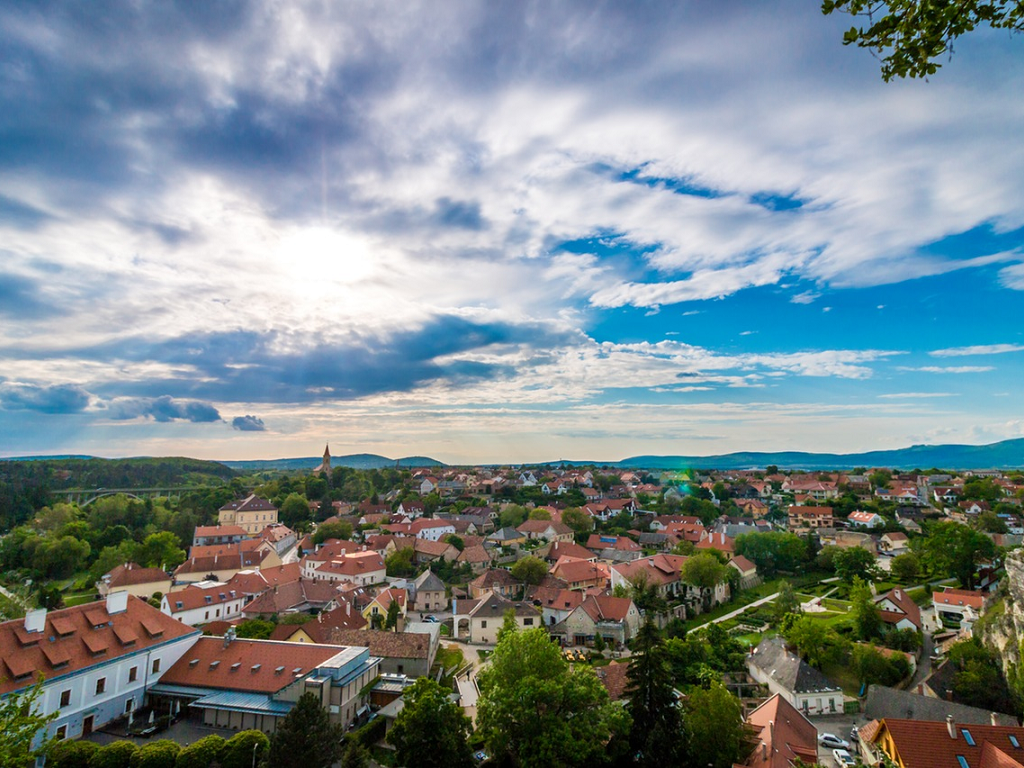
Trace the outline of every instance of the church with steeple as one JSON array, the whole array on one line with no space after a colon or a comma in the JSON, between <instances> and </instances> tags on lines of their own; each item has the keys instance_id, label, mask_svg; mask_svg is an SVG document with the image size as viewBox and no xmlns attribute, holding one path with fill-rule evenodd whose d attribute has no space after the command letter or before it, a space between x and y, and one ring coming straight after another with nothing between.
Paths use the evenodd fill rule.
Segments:
<instances>
[{"instance_id":1,"label":"church with steeple","mask_svg":"<svg viewBox=\"0 0 1024 768\"><path fill-rule=\"evenodd\" d=\"M329 451L329 443L325 448L322 462L313 472L314 475L324 475L330 478L331 472L331 459Z\"/></svg>"}]
</instances>

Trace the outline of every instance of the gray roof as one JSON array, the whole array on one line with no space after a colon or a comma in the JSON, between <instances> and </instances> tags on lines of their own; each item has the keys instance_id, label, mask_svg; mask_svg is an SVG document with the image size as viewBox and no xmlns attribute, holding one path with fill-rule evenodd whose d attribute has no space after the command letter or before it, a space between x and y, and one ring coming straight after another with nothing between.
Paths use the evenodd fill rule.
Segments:
<instances>
[{"instance_id":1,"label":"gray roof","mask_svg":"<svg viewBox=\"0 0 1024 768\"><path fill-rule=\"evenodd\" d=\"M428 569L421 574L415 579L414 583L416 591L445 591L445 584L434 574Z\"/></svg>"},{"instance_id":2,"label":"gray roof","mask_svg":"<svg viewBox=\"0 0 1024 768\"><path fill-rule=\"evenodd\" d=\"M993 714L998 725L1017 726L1017 721L1015 717L936 698L878 685L870 685L868 690L864 711L867 718L876 720L884 718L943 722L950 714L958 724L990 725Z\"/></svg>"},{"instance_id":3,"label":"gray roof","mask_svg":"<svg viewBox=\"0 0 1024 768\"><path fill-rule=\"evenodd\" d=\"M540 611L531 604L522 602L514 602L492 592L484 596L480 601L468 614L474 618L502 618L509 609L513 610L516 616L538 616Z\"/></svg>"},{"instance_id":4,"label":"gray roof","mask_svg":"<svg viewBox=\"0 0 1024 768\"><path fill-rule=\"evenodd\" d=\"M756 648L750 658L751 662L764 671L786 689L795 693L832 692L841 691L840 687L833 683L820 672L786 649L783 640L778 637L770 637L763 640Z\"/></svg>"}]
</instances>

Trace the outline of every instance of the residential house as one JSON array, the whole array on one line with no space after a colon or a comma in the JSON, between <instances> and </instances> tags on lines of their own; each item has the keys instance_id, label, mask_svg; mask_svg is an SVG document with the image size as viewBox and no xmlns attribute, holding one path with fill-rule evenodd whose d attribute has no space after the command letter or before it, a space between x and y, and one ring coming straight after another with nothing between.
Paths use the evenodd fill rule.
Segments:
<instances>
[{"instance_id":1,"label":"residential house","mask_svg":"<svg viewBox=\"0 0 1024 768\"><path fill-rule=\"evenodd\" d=\"M297 535L295 531L280 523L277 523L266 526L259 535L260 539L271 544L278 555L282 555L296 543L297 539Z\"/></svg>"},{"instance_id":2,"label":"residential house","mask_svg":"<svg viewBox=\"0 0 1024 768\"><path fill-rule=\"evenodd\" d=\"M388 632L370 629L362 630L331 629L326 633L332 644L368 648L371 656L381 659L380 672L385 674L405 675L412 679L429 676L435 659L439 644L432 641L432 636L428 634L407 632Z\"/></svg>"},{"instance_id":3,"label":"residential house","mask_svg":"<svg viewBox=\"0 0 1024 768\"><path fill-rule=\"evenodd\" d=\"M629 589L637 580L645 579L648 584L656 586L662 596L667 598L686 593L680 579L680 570L687 558L683 556L663 554L657 554L628 563L613 565L610 572L612 589L620 585Z\"/></svg>"},{"instance_id":4,"label":"residential house","mask_svg":"<svg viewBox=\"0 0 1024 768\"><path fill-rule=\"evenodd\" d=\"M161 612L189 626L197 626L216 620L231 620L240 617L245 600L243 595L231 589L225 583L199 582L178 591L164 595L161 600Z\"/></svg>"},{"instance_id":5,"label":"residential house","mask_svg":"<svg viewBox=\"0 0 1024 768\"><path fill-rule=\"evenodd\" d=\"M497 643L497 633L501 628L508 612L512 611L517 625L521 630L542 626L541 612L529 603L511 601L497 594L489 593L482 597L469 613L470 633L470 642L492 644Z\"/></svg>"},{"instance_id":6,"label":"residential house","mask_svg":"<svg viewBox=\"0 0 1024 768\"><path fill-rule=\"evenodd\" d=\"M242 613L245 618L267 618L288 613L298 613L325 610L337 601L337 583L332 581L322 581L300 578L265 590L243 606Z\"/></svg>"},{"instance_id":7,"label":"residential house","mask_svg":"<svg viewBox=\"0 0 1024 768\"><path fill-rule=\"evenodd\" d=\"M348 729L360 713L368 711L366 688L380 672L380 659L372 656L367 648L231 638L201 637L168 671L159 683L149 690L157 709L190 709L198 713L204 726L223 729L227 732L256 728L271 735L303 693L313 693L322 704L332 724Z\"/></svg>"},{"instance_id":8,"label":"residential house","mask_svg":"<svg viewBox=\"0 0 1024 768\"><path fill-rule=\"evenodd\" d=\"M799 478L788 478L782 483L781 490L786 492L820 501L839 497L838 485L833 481L823 481L801 477Z\"/></svg>"},{"instance_id":9,"label":"residential house","mask_svg":"<svg viewBox=\"0 0 1024 768\"><path fill-rule=\"evenodd\" d=\"M244 570L235 574L227 583L232 588L244 596L247 603L266 591L285 584L298 581L302 576L301 565L297 563L288 563L273 568Z\"/></svg>"},{"instance_id":10,"label":"residential house","mask_svg":"<svg viewBox=\"0 0 1024 768\"><path fill-rule=\"evenodd\" d=\"M941 624L947 622L958 623L962 626L964 622L971 624L982 614L986 606L987 600L986 594L979 590L967 590L945 587L943 591L933 593L932 597L936 622Z\"/></svg>"},{"instance_id":11,"label":"residential house","mask_svg":"<svg viewBox=\"0 0 1024 768\"><path fill-rule=\"evenodd\" d=\"M552 635L563 637L568 644L592 646L598 634L606 643L614 647L621 647L635 636L641 622L640 612L630 598L607 595L588 595L560 624L550 628Z\"/></svg>"},{"instance_id":12,"label":"residential house","mask_svg":"<svg viewBox=\"0 0 1024 768\"><path fill-rule=\"evenodd\" d=\"M907 535L901 532L887 532L880 537L879 546L882 552L893 555L898 555L909 551L909 541Z\"/></svg>"},{"instance_id":13,"label":"residential house","mask_svg":"<svg viewBox=\"0 0 1024 768\"><path fill-rule=\"evenodd\" d=\"M790 506L788 512L788 531L796 533L805 533L811 530L823 528L832 528L834 523L832 507L798 506Z\"/></svg>"},{"instance_id":14,"label":"residential house","mask_svg":"<svg viewBox=\"0 0 1024 768\"><path fill-rule=\"evenodd\" d=\"M606 564L587 560L579 560L569 557L563 557L548 571L551 575L567 583L570 589L578 590L599 589L606 589L610 582L610 569Z\"/></svg>"},{"instance_id":15,"label":"residential house","mask_svg":"<svg viewBox=\"0 0 1024 768\"><path fill-rule=\"evenodd\" d=\"M605 560L616 562L630 562L643 556L643 552L640 546L633 540L624 536L596 534L590 534L585 548Z\"/></svg>"},{"instance_id":16,"label":"residential house","mask_svg":"<svg viewBox=\"0 0 1024 768\"><path fill-rule=\"evenodd\" d=\"M246 530L236 525L215 525L211 526L196 526L192 542L192 546L200 546L237 543L250 537Z\"/></svg>"},{"instance_id":17,"label":"residential house","mask_svg":"<svg viewBox=\"0 0 1024 768\"><path fill-rule=\"evenodd\" d=\"M842 689L786 648L782 637L775 636L763 639L747 658L748 673L757 682L767 685L770 693L779 694L793 706L807 715L815 715L844 712L844 702Z\"/></svg>"},{"instance_id":18,"label":"residential house","mask_svg":"<svg viewBox=\"0 0 1024 768\"><path fill-rule=\"evenodd\" d=\"M507 546L512 547L524 544L528 537L514 528L508 527L504 527L485 537L485 541L500 546Z\"/></svg>"},{"instance_id":19,"label":"residential house","mask_svg":"<svg viewBox=\"0 0 1024 768\"><path fill-rule=\"evenodd\" d=\"M416 564L420 565L443 559L450 561L455 561L460 553L454 545L443 541L436 541L420 538L413 539L414 559Z\"/></svg>"},{"instance_id":20,"label":"residential house","mask_svg":"<svg viewBox=\"0 0 1024 768\"><path fill-rule=\"evenodd\" d=\"M422 516L425 512L425 505L421 500L411 499L406 499L400 503L396 511L400 514L410 519L415 519Z\"/></svg>"},{"instance_id":21,"label":"residential house","mask_svg":"<svg viewBox=\"0 0 1024 768\"><path fill-rule=\"evenodd\" d=\"M723 533L707 533L696 545L696 549L701 551L708 550L714 550L720 552L728 560L734 556L735 548L735 542L732 538Z\"/></svg>"},{"instance_id":22,"label":"residential house","mask_svg":"<svg viewBox=\"0 0 1024 768\"><path fill-rule=\"evenodd\" d=\"M920 610L916 603L908 596L905 590L897 588L874 598L874 601L880 612L881 619L887 626L898 630L907 629L920 632L923 628Z\"/></svg>"},{"instance_id":23,"label":"residential house","mask_svg":"<svg viewBox=\"0 0 1024 768\"><path fill-rule=\"evenodd\" d=\"M265 562L270 567L282 565L280 559L272 550L258 549L240 553L189 558L173 572L174 584L211 580L210 581L226 582L239 572L262 567Z\"/></svg>"},{"instance_id":24,"label":"residential house","mask_svg":"<svg viewBox=\"0 0 1024 768\"><path fill-rule=\"evenodd\" d=\"M267 500L252 494L244 499L231 502L221 507L218 513L218 521L220 525L231 525L240 527L249 535L253 536L258 535L268 524L278 523L278 510Z\"/></svg>"},{"instance_id":25,"label":"residential house","mask_svg":"<svg viewBox=\"0 0 1024 768\"><path fill-rule=\"evenodd\" d=\"M282 564L280 556L271 543L259 538L249 538L237 543L226 544L195 545L190 547L188 557L198 559L237 554L249 554L255 552L263 552L261 564L271 567Z\"/></svg>"},{"instance_id":26,"label":"residential house","mask_svg":"<svg viewBox=\"0 0 1024 768\"><path fill-rule=\"evenodd\" d=\"M528 596L533 605L541 609L544 626L551 627L562 622L582 603L587 595L582 591L553 587L540 586L533 589Z\"/></svg>"},{"instance_id":27,"label":"residential house","mask_svg":"<svg viewBox=\"0 0 1024 768\"><path fill-rule=\"evenodd\" d=\"M737 506L746 514L756 519L760 519L765 517L770 513L770 508L768 504L760 499L741 499L736 502Z\"/></svg>"},{"instance_id":28,"label":"residential house","mask_svg":"<svg viewBox=\"0 0 1024 768\"><path fill-rule=\"evenodd\" d=\"M549 520L526 520L515 529L529 540L538 539L549 541L562 541L569 542L573 540L573 530L565 524Z\"/></svg>"},{"instance_id":29,"label":"residential house","mask_svg":"<svg viewBox=\"0 0 1024 768\"><path fill-rule=\"evenodd\" d=\"M473 572L478 574L490 567L493 558L483 545L476 545L474 546L466 546L459 554L456 559L456 563L461 564L465 563L469 564Z\"/></svg>"},{"instance_id":30,"label":"residential house","mask_svg":"<svg viewBox=\"0 0 1024 768\"><path fill-rule=\"evenodd\" d=\"M370 625L351 601L343 600L337 607L321 612L303 624L279 624L271 634L270 639L289 642L329 644L329 633L336 629L360 631L365 629Z\"/></svg>"},{"instance_id":31,"label":"residential house","mask_svg":"<svg viewBox=\"0 0 1024 768\"><path fill-rule=\"evenodd\" d=\"M495 593L507 598L513 598L521 593L523 586L507 569L488 569L478 577L467 584L470 598L480 598L489 593Z\"/></svg>"},{"instance_id":32,"label":"residential house","mask_svg":"<svg viewBox=\"0 0 1024 768\"><path fill-rule=\"evenodd\" d=\"M103 600L49 612L45 609L30 610L24 618L0 623L0 697L35 685L38 677L43 679L42 693L37 705L40 715L58 714L45 730L46 737L75 738L89 734L142 705L147 690L193 645L200 632L165 615L143 600L124 591L114 591Z\"/></svg>"},{"instance_id":33,"label":"residential house","mask_svg":"<svg viewBox=\"0 0 1024 768\"><path fill-rule=\"evenodd\" d=\"M119 591L125 591L136 597L148 598L157 592L164 593L171 589L171 578L166 571L159 568L144 568L135 563L130 562L116 566L95 583L97 590L101 597L106 597L110 592Z\"/></svg>"},{"instance_id":34,"label":"residential house","mask_svg":"<svg viewBox=\"0 0 1024 768\"><path fill-rule=\"evenodd\" d=\"M885 522L884 518L880 515L874 512L858 510L850 513L847 519L851 526L871 529L883 526Z\"/></svg>"},{"instance_id":35,"label":"residential house","mask_svg":"<svg viewBox=\"0 0 1024 768\"><path fill-rule=\"evenodd\" d=\"M748 768L790 768L795 764L811 765L818 764L817 728L805 715L780 693L776 693L749 714L746 721L752 732L755 747L742 765Z\"/></svg>"},{"instance_id":36,"label":"residential house","mask_svg":"<svg viewBox=\"0 0 1024 768\"><path fill-rule=\"evenodd\" d=\"M563 557L567 556L572 558L592 561L597 559L597 555L593 551L574 542L558 541L554 541L537 549L534 554L544 560L553 564Z\"/></svg>"},{"instance_id":37,"label":"residential house","mask_svg":"<svg viewBox=\"0 0 1024 768\"><path fill-rule=\"evenodd\" d=\"M391 588L386 588L376 595L362 611L362 616L370 623L371 627L375 625L373 617L379 617L380 626L383 627L392 605L397 605L398 615L398 631L402 630L407 613L408 605L408 594L405 589Z\"/></svg>"},{"instance_id":38,"label":"residential house","mask_svg":"<svg viewBox=\"0 0 1024 768\"><path fill-rule=\"evenodd\" d=\"M749 588L757 583L758 576L755 564L748 559L741 555L736 555L729 560L728 564L736 570L740 575L740 588L745 589Z\"/></svg>"},{"instance_id":39,"label":"residential house","mask_svg":"<svg viewBox=\"0 0 1024 768\"><path fill-rule=\"evenodd\" d=\"M1016 725L1010 726L958 723L951 716L944 722L888 718L882 719L870 739L871 744L898 768L1016 768L1024 765L1024 728Z\"/></svg>"},{"instance_id":40,"label":"residential house","mask_svg":"<svg viewBox=\"0 0 1024 768\"><path fill-rule=\"evenodd\" d=\"M445 584L429 569L420 574L413 582L412 597L412 607L419 612L435 611L442 611L446 609L448 604Z\"/></svg>"},{"instance_id":41,"label":"residential house","mask_svg":"<svg viewBox=\"0 0 1024 768\"><path fill-rule=\"evenodd\" d=\"M384 559L376 552L369 551L347 554L339 558L321 564L313 573L313 578L324 581L347 582L360 586L367 586L384 582L386 578L386 570Z\"/></svg>"}]
</instances>

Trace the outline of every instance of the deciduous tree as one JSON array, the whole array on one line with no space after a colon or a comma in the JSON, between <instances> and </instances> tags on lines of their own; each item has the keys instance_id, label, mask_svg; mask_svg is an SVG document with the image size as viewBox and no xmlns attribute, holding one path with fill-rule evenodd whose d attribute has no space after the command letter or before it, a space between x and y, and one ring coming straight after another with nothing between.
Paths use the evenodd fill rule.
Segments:
<instances>
[{"instance_id":1,"label":"deciduous tree","mask_svg":"<svg viewBox=\"0 0 1024 768\"><path fill-rule=\"evenodd\" d=\"M36 758L46 753L53 741L45 737L45 728L58 716L57 711L46 715L39 714L37 710L38 701L42 694L42 678L39 682L26 689L9 694L0 700L0 764L6 768L29 768L35 764Z\"/></svg>"},{"instance_id":2,"label":"deciduous tree","mask_svg":"<svg viewBox=\"0 0 1024 768\"><path fill-rule=\"evenodd\" d=\"M459 706L450 700L446 690L429 678L419 678L404 694L404 705L386 739L395 747L398 764L412 768L467 768L473 764L468 738L472 728L471 722Z\"/></svg>"}]
</instances>

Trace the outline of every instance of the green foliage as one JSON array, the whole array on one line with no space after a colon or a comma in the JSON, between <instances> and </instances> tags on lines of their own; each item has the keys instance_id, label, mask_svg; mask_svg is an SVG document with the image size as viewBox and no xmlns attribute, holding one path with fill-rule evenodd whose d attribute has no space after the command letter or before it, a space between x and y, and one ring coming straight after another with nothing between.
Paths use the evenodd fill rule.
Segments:
<instances>
[{"instance_id":1,"label":"green foliage","mask_svg":"<svg viewBox=\"0 0 1024 768\"><path fill-rule=\"evenodd\" d=\"M822 12L827 15L839 11L867 20L866 26L853 26L844 34L843 43L869 49L882 61L881 72L884 80L889 81L894 77L924 77L934 74L941 65L937 61L946 54L951 54L954 40L982 25L1019 32L1024 30L1024 3L1019 0L943 0L939 2L920 0L822 0Z\"/></svg>"},{"instance_id":2,"label":"green foliage","mask_svg":"<svg viewBox=\"0 0 1024 768\"><path fill-rule=\"evenodd\" d=\"M718 624L710 624L688 634L685 638L671 638L665 642L666 655L673 684L681 689L703 684L708 678L721 678L722 674L739 672L745 668L746 648Z\"/></svg>"},{"instance_id":3,"label":"green foliage","mask_svg":"<svg viewBox=\"0 0 1024 768\"><path fill-rule=\"evenodd\" d=\"M513 504L505 507L499 514L499 527L510 527L514 528L522 524L528 518L529 512L525 507Z\"/></svg>"},{"instance_id":4,"label":"green foliage","mask_svg":"<svg viewBox=\"0 0 1024 768\"><path fill-rule=\"evenodd\" d=\"M465 549L465 543L463 539L456 534L448 534L443 537L443 541L452 545L461 552Z\"/></svg>"},{"instance_id":5,"label":"green foliage","mask_svg":"<svg viewBox=\"0 0 1024 768\"><path fill-rule=\"evenodd\" d=\"M736 553L748 558L756 565L759 574L768 579L772 578L780 571L794 572L805 562L807 552L805 542L797 535L791 533L772 531L774 532L742 534L736 540Z\"/></svg>"},{"instance_id":6,"label":"green foliage","mask_svg":"<svg viewBox=\"0 0 1024 768\"><path fill-rule=\"evenodd\" d=\"M656 625L649 616L638 632L633 642L633 653L627 673L626 708L633 722L629 732L630 749L638 765L651 766L679 764L685 759L685 739L681 714L675 698L664 642Z\"/></svg>"},{"instance_id":7,"label":"green foliage","mask_svg":"<svg viewBox=\"0 0 1024 768\"><path fill-rule=\"evenodd\" d=\"M941 522L932 526L923 544L923 554L926 561L937 573L953 575L968 589L973 589L977 569L980 563L995 556L996 550L993 541L982 533L955 522Z\"/></svg>"},{"instance_id":8,"label":"green foliage","mask_svg":"<svg viewBox=\"0 0 1024 768\"><path fill-rule=\"evenodd\" d=\"M247 619L236 625L236 634L238 638L247 639L268 639L276 626L273 622L261 619Z\"/></svg>"},{"instance_id":9,"label":"green foliage","mask_svg":"<svg viewBox=\"0 0 1024 768\"><path fill-rule=\"evenodd\" d=\"M383 718L378 717L370 721L352 734L354 740L361 745L368 748L380 741L385 735L387 723Z\"/></svg>"},{"instance_id":10,"label":"green foliage","mask_svg":"<svg viewBox=\"0 0 1024 768\"><path fill-rule=\"evenodd\" d=\"M851 583L855 577L872 576L875 570L875 557L863 547L856 546L840 549L835 552L833 557L836 575L846 583Z\"/></svg>"},{"instance_id":11,"label":"green foliage","mask_svg":"<svg viewBox=\"0 0 1024 768\"><path fill-rule=\"evenodd\" d=\"M712 552L701 552L689 558L683 563L680 573L681 580L686 584L699 588L701 592L704 612L710 610L711 602L715 588L728 580L731 568L721 563L718 556Z\"/></svg>"},{"instance_id":12,"label":"green foliage","mask_svg":"<svg viewBox=\"0 0 1024 768\"><path fill-rule=\"evenodd\" d=\"M400 614L400 607L397 600L392 600L388 608L384 629L387 630L392 630L396 628Z\"/></svg>"},{"instance_id":13,"label":"green foliage","mask_svg":"<svg viewBox=\"0 0 1024 768\"><path fill-rule=\"evenodd\" d=\"M822 621L808 616L801 616L794 621L784 633L787 641L795 647L800 655L810 664L820 670L826 664L839 662L846 654L848 643Z\"/></svg>"},{"instance_id":14,"label":"green foliage","mask_svg":"<svg viewBox=\"0 0 1024 768\"><path fill-rule=\"evenodd\" d=\"M404 547L394 552L385 558L386 572L387 576L394 577L409 577L415 575L416 571L413 561L415 553L413 547Z\"/></svg>"},{"instance_id":15,"label":"green foliage","mask_svg":"<svg viewBox=\"0 0 1024 768\"><path fill-rule=\"evenodd\" d=\"M39 738L41 734L60 713L54 712L46 716L38 714L36 708L42 693L42 677L39 681L28 688L13 692L0 700L0 766L7 768L29 768L34 765L37 757L46 753L53 742L52 739Z\"/></svg>"},{"instance_id":16,"label":"green foliage","mask_svg":"<svg viewBox=\"0 0 1024 768\"><path fill-rule=\"evenodd\" d=\"M690 691L685 701L683 718L686 725L689 755L699 755L699 764L719 768L729 768L743 759L750 751L744 727L742 706L738 698L728 691L720 681L716 680L708 688L698 688Z\"/></svg>"},{"instance_id":17,"label":"green foliage","mask_svg":"<svg viewBox=\"0 0 1024 768\"><path fill-rule=\"evenodd\" d=\"M185 561L185 552L180 546L177 536L170 532L165 531L147 536L135 552L136 562L144 567L159 567L169 571Z\"/></svg>"},{"instance_id":18,"label":"green foliage","mask_svg":"<svg viewBox=\"0 0 1024 768\"><path fill-rule=\"evenodd\" d=\"M364 746L354 739L350 739L344 748L341 763L341 768L369 768L370 762L370 755Z\"/></svg>"},{"instance_id":19,"label":"green foliage","mask_svg":"<svg viewBox=\"0 0 1024 768\"><path fill-rule=\"evenodd\" d=\"M533 520L551 521L551 513L546 509L537 508L530 510L528 519Z\"/></svg>"},{"instance_id":20,"label":"green foliage","mask_svg":"<svg viewBox=\"0 0 1024 768\"><path fill-rule=\"evenodd\" d=\"M577 536L583 536L587 535L594 530L594 523L593 518L585 513L578 507L568 507L562 513L562 522L573 530Z\"/></svg>"},{"instance_id":21,"label":"green foliage","mask_svg":"<svg viewBox=\"0 0 1024 768\"><path fill-rule=\"evenodd\" d=\"M260 730L243 730L233 736L225 743L221 758L221 768L251 768L255 751L257 766L268 752L270 743L268 737Z\"/></svg>"},{"instance_id":22,"label":"green foliage","mask_svg":"<svg viewBox=\"0 0 1024 768\"><path fill-rule=\"evenodd\" d=\"M350 540L352 536L353 530L351 523L344 521L325 523L319 525L312 538L313 544L318 545L330 539Z\"/></svg>"},{"instance_id":23,"label":"green foliage","mask_svg":"<svg viewBox=\"0 0 1024 768\"><path fill-rule=\"evenodd\" d=\"M226 742L221 736L214 734L202 738L181 749L176 759L175 768L210 768L219 761Z\"/></svg>"},{"instance_id":24,"label":"green foliage","mask_svg":"<svg viewBox=\"0 0 1024 768\"><path fill-rule=\"evenodd\" d=\"M777 597L773 604L772 612L775 620L780 620L784 615L792 613L799 613L801 609L801 603L795 592L794 588L790 582L784 581L781 586Z\"/></svg>"},{"instance_id":25,"label":"green foliage","mask_svg":"<svg viewBox=\"0 0 1024 768\"><path fill-rule=\"evenodd\" d=\"M133 743L126 740L120 740L100 747L90 758L89 768L130 768L131 757L139 748Z\"/></svg>"},{"instance_id":26,"label":"green foliage","mask_svg":"<svg viewBox=\"0 0 1024 768\"><path fill-rule=\"evenodd\" d=\"M130 759L130 768L175 768L176 759L181 747L175 742L168 739L164 739L153 742L147 743L134 752ZM241 765L235 768L242 768Z\"/></svg>"},{"instance_id":27,"label":"green foliage","mask_svg":"<svg viewBox=\"0 0 1024 768\"><path fill-rule=\"evenodd\" d=\"M850 591L851 609L856 635L860 640L871 640L880 634L882 627L881 612L875 603L870 589L862 579L855 577Z\"/></svg>"},{"instance_id":28,"label":"green foliage","mask_svg":"<svg viewBox=\"0 0 1024 768\"><path fill-rule=\"evenodd\" d=\"M920 632L910 628L892 630L884 633L882 637L882 642L887 648L912 653L916 653L922 646L923 642L923 638Z\"/></svg>"},{"instance_id":29,"label":"green foliage","mask_svg":"<svg viewBox=\"0 0 1024 768\"><path fill-rule=\"evenodd\" d=\"M529 555L514 563L511 569L512 575L517 579L525 583L532 585L536 585L540 584L548 573L548 568L545 562L534 556Z\"/></svg>"},{"instance_id":30,"label":"green foliage","mask_svg":"<svg viewBox=\"0 0 1024 768\"><path fill-rule=\"evenodd\" d=\"M893 687L910 674L910 666L905 657L899 655L889 659L873 646L857 644L853 646L851 654L851 667L856 673L859 681L868 684L877 684Z\"/></svg>"},{"instance_id":31,"label":"green foliage","mask_svg":"<svg viewBox=\"0 0 1024 768\"><path fill-rule=\"evenodd\" d=\"M960 703L995 711L1017 714L1018 708L1002 674L998 658L975 637L957 643L948 651L948 662L956 668L951 684L954 700Z\"/></svg>"},{"instance_id":32,"label":"green foliage","mask_svg":"<svg viewBox=\"0 0 1024 768\"><path fill-rule=\"evenodd\" d=\"M1005 521L998 516L994 511L989 510L981 513L977 518L975 522L976 526L980 531L989 533L1004 534L1008 533L1008 527Z\"/></svg>"},{"instance_id":33,"label":"green foliage","mask_svg":"<svg viewBox=\"0 0 1024 768\"><path fill-rule=\"evenodd\" d=\"M905 584L916 581L921 572L921 565L919 556L913 552L910 552L893 557L890 563L890 570L892 574L896 579Z\"/></svg>"},{"instance_id":34,"label":"green foliage","mask_svg":"<svg viewBox=\"0 0 1024 768\"><path fill-rule=\"evenodd\" d=\"M446 690L429 678L419 678L404 694L405 705L387 736L388 741L395 746L398 764L419 768L459 768L473 765L468 739L472 727L471 722L458 705L449 700Z\"/></svg>"},{"instance_id":35,"label":"green foliage","mask_svg":"<svg viewBox=\"0 0 1024 768\"><path fill-rule=\"evenodd\" d=\"M341 755L341 740L344 734L340 727L331 723L327 712L313 693L306 692L298 700L286 717L280 722L270 742L269 761L274 768L329 768Z\"/></svg>"},{"instance_id":36,"label":"green foliage","mask_svg":"<svg viewBox=\"0 0 1024 768\"><path fill-rule=\"evenodd\" d=\"M50 768L90 768L90 760L100 747L95 742L72 740L64 740L55 743L51 748L47 756L46 765Z\"/></svg>"},{"instance_id":37,"label":"green foliage","mask_svg":"<svg viewBox=\"0 0 1024 768\"><path fill-rule=\"evenodd\" d=\"M533 766L583 766L599 760L609 739L628 731L628 716L620 707L610 704L605 689L590 667L581 664L570 668L543 627L517 632L503 633L491 658L491 663L481 671L478 679L481 691L478 707L477 726L493 757L529 768Z\"/></svg>"}]
</instances>

